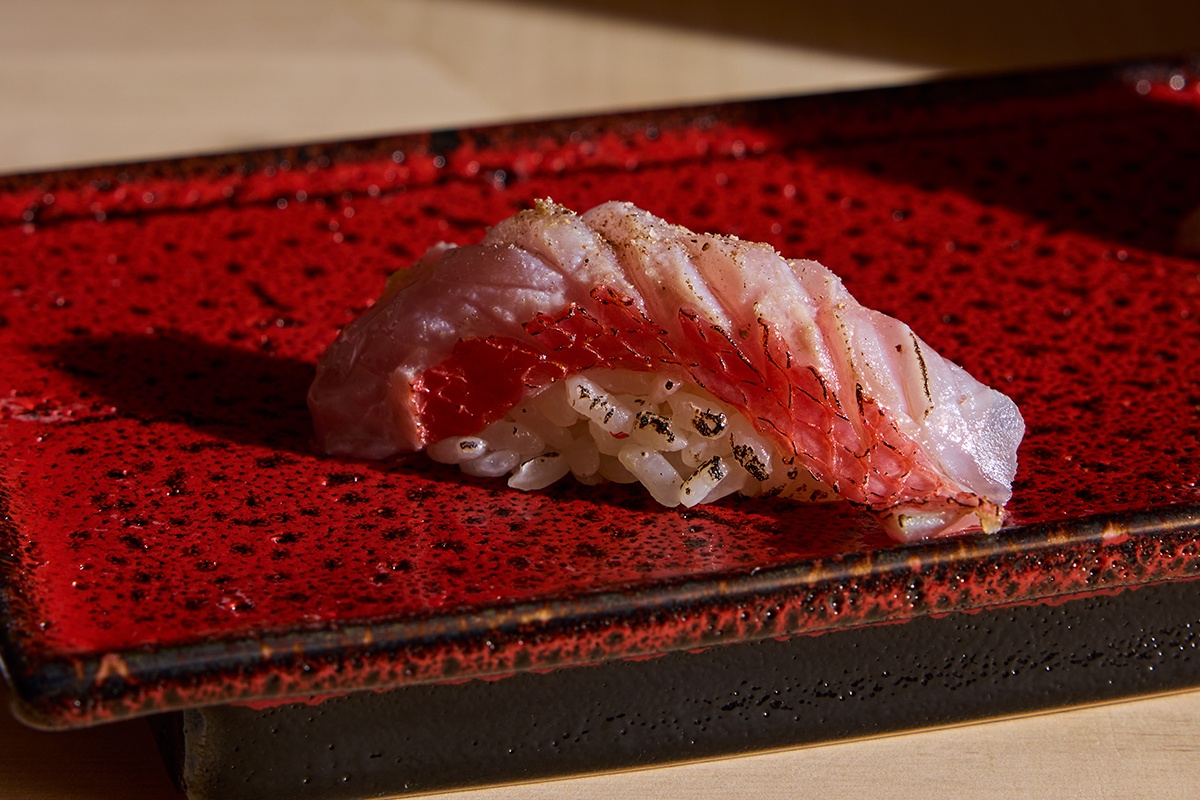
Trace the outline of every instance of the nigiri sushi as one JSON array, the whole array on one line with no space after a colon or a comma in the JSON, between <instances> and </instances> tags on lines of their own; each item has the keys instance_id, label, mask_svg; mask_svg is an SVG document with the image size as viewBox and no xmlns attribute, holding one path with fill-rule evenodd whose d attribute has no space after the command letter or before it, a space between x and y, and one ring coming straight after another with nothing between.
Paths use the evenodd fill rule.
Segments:
<instances>
[{"instance_id":1,"label":"nigiri sushi","mask_svg":"<svg viewBox=\"0 0 1200 800\"><path fill-rule=\"evenodd\" d=\"M812 501L840 498L874 512L892 536L907 541L973 528L997 530L1009 499L1024 422L1014 402L937 354L905 324L857 303L833 273L815 261L786 259L769 246L731 236L695 233L624 202L607 202L580 215L547 199L493 226L477 245L436 244L411 267L394 273L379 300L345 328L320 359L308 397L318 445L330 455L377 460L416 450L477 476L503 477L516 489L536 490L570 474L585 484L604 480L641 484L666 507L711 502L735 492Z\"/></svg>"}]
</instances>

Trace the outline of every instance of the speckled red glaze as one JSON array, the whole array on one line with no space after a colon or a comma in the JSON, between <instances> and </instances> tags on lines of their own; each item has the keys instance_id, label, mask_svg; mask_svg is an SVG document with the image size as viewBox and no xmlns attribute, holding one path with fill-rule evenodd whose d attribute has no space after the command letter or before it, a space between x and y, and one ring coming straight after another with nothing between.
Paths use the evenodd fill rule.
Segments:
<instances>
[{"instance_id":1,"label":"speckled red glaze","mask_svg":"<svg viewBox=\"0 0 1200 800\"><path fill-rule=\"evenodd\" d=\"M58 727L187 706L500 675L1012 603L1042 602L1200 575L1200 263L1176 251L1177 225L1200 204L1200 81L1194 66L1180 62L482 129L0 179L0 571L5 663L28 721ZM318 354L381 290L385 277L438 241L473 242L491 224L545 195L576 209L622 198L686 226L771 242L787 256L816 258L837 271L861 302L903 319L935 348L1018 401L1028 424L1008 527L999 534L900 546L851 507L732 499L696 510L663 509L629 487L561 485L528 495L409 456L387 464L341 462L315 453L303 398Z\"/></svg>"}]
</instances>

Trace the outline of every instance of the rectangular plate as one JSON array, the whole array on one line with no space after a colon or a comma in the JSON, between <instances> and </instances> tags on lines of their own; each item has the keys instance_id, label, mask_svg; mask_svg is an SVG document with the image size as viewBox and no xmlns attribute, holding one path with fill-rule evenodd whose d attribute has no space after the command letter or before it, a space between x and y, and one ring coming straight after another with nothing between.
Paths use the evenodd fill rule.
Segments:
<instances>
[{"instance_id":1,"label":"rectangular plate","mask_svg":"<svg viewBox=\"0 0 1200 800\"><path fill-rule=\"evenodd\" d=\"M72 726L164 710L498 676L1112 592L1200 576L1200 216L1200 96L1195 65L1180 61L445 132L0 179L0 475L0 592L4 661L22 718L40 726ZM529 495L409 456L386 464L337 461L314 452L304 397L318 353L381 292L385 278L440 240L470 243L492 224L544 196L578 209L622 198L689 228L734 234L828 264L863 303L903 319L937 350L1016 399L1029 423L1008 526L999 533L899 546L853 507L735 499L692 510L662 508L630 487L560 485Z\"/></svg>"}]
</instances>

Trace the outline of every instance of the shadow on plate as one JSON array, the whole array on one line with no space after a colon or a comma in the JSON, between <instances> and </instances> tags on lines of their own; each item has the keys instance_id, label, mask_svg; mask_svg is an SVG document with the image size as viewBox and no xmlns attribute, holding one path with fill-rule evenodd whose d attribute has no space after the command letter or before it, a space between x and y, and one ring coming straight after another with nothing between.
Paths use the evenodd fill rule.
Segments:
<instances>
[{"instance_id":1,"label":"shadow on plate","mask_svg":"<svg viewBox=\"0 0 1200 800\"><path fill-rule=\"evenodd\" d=\"M143 420L178 422L230 441L310 455L311 420L304 399L313 374L313 365L297 360L214 344L186 334L172 333L159 335L114 334L71 341L58 349L58 367L80 381L122 416Z\"/></svg>"}]
</instances>

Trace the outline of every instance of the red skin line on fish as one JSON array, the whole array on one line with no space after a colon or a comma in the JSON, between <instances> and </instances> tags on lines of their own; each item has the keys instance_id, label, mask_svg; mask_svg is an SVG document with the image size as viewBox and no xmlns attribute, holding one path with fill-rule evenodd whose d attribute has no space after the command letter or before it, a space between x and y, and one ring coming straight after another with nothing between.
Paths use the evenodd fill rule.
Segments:
<instances>
[{"instance_id":1,"label":"red skin line on fish","mask_svg":"<svg viewBox=\"0 0 1200 800\"><path fill-rule=\"evenodd\" d=\"M571 374L598 367L683 374L723 402L733 405L755 423L755 427L845 499L880 511L902 504L909 506L944 501L976 508L983 500L969 492L954 489L929 466L923 465L916 445L901 434L882 408L856 386L859 419L848 416L822 376L810 365L796 369L783 339L760 318L762 352L769 376L758 369L748 354L725 332L689 309L680 310L678 319L684 334L683 354L693 347L708 363L683 358L662 339L667 334L640 313L631 301L602 286L591 292L594 303L590 309L574 304L555 314L540 313L524 327L530 338L487 337L460 341L445 360L418 376L413 385L423 446L450 436L476 434L533 393ZM764 391L760 402L754 404L742 389L748 379L767 388L778 383L787 392ZM825 442L824 455L808 452L798 437L807 429L809 442ZM880 442L894 455L889 466L874 464ZM800 375L810 375L820 387L824 400L806 389ZM875 406L880 418L875 424L867 422L868 406ZM787 370L780 365L776 352L786 355Z\"/></svg>"}]
</instances>

